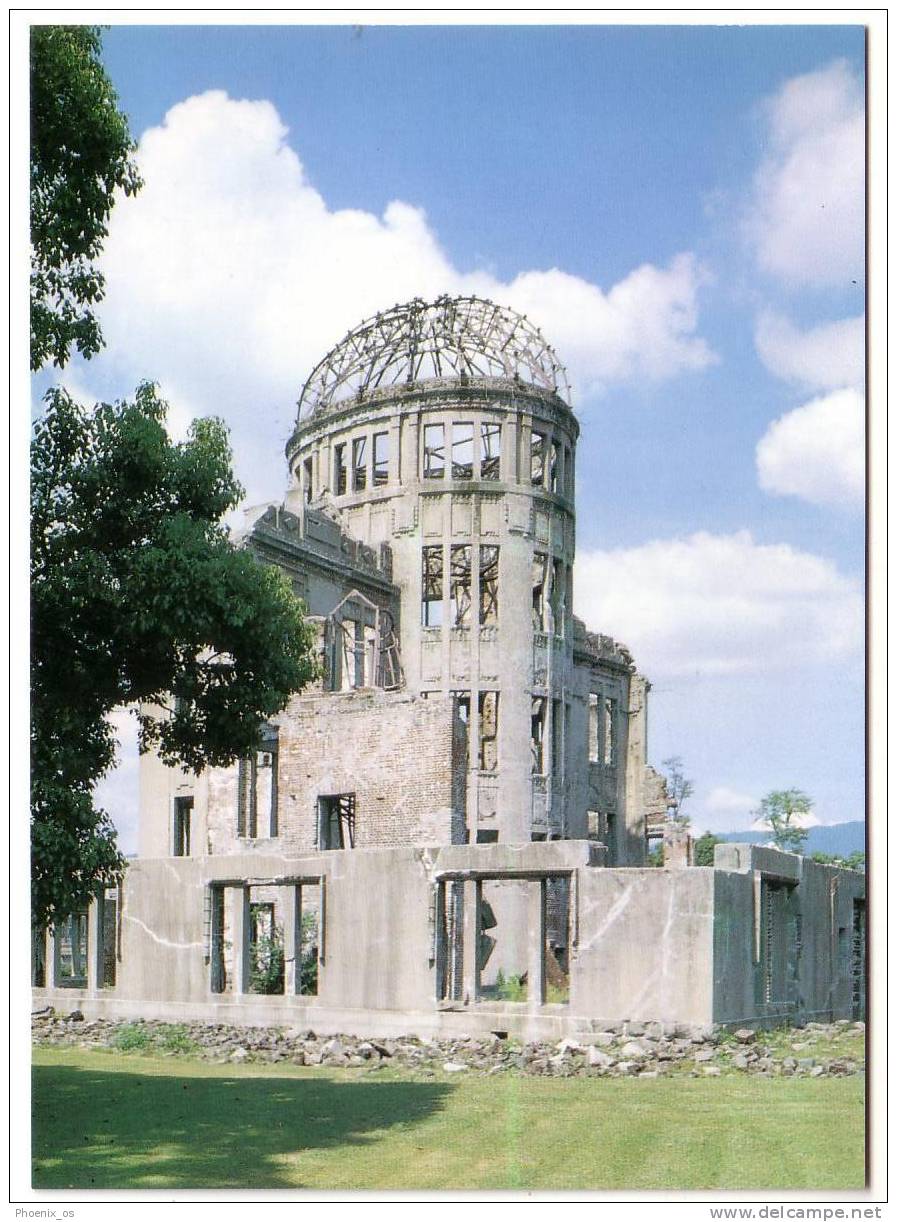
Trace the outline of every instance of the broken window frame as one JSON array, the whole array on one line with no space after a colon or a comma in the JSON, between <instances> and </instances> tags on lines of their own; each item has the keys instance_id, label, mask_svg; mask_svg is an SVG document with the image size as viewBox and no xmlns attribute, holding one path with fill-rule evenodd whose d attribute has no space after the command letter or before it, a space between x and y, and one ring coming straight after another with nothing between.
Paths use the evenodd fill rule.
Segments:
<instances>
[{"instance_id":1,"label":"broken window frame","mask_svg":"<svg viewBox=\"0 0 897 1222\"><path fill-rule=\"evenodd\" d=\"M441 423L424 423L423 428L422 465L422 479L445 479L445 425Z\"/></svg>"},{"instance_id":2,"label":"broken window frame","mask_svg":"<svg viewBox=\"0 0 897 1222\"><path fill-rule=\"evenodd\" d=\"M618 702L615 698L608 696L603 696L603 744L602 762L605 767L612 768L616 767L618 762L618 739L619 729L617 711L618 713Z\"/></svg>"},{"instance_id":3,"label":"broken window frame","mask_svg":"<svg viewBox=\"0 0 897 1222\"><path fill-rule=\"evenodd\" d=\"M56 959L55 986L61 988L86 988L88 983L89 927L87 910L82 910L66 916L54 930L54 951ZM66 962L70 967L67 975L65 970Z\"/></svg>"},{"instance_id":4,"label":"broken window frame","mask_svg":"<svg viewBox=\"0 0 897 1222\"><path fill-rule=\"evenodd\" d=\"M237 782L237 838L244 839L273 838L278 835L278 782L279 760L279 733L276 726L266 726L262 729L259 748L249 757L238 759ZM260 812L259 805L259 769L271 769L270 795L267 812ZM268 818L268 830L264 834L259 831L259 815L265 813Z\"/></svg>"},{"instance_id":5,"label":"broken window frame","mask_svg":"<svg viewBox=\"0 0 897 1222\"><path fill-rule=\"evenodd\" d=\"M442 627L444 620L444 550L442 544L423 546L421 554L422 587L421 600L421 624L425 627Z\"/></svg>"},{"instance_id":6,"label":"broken window frame","mask_svg":"<svg viewBox=\"0 0 897 1222\"><path fill-rule=\"evenodd\" d=\"M587 755L589 763L599 764L600 760L600 726L599 703L601 696L596 692L590 692L588 696L588 726Z\"/></svg>"},{"instance_id":7,"label":"broken window frame","mask_svg":"<svg viewBox=\"0 0 897 1222\"><path fill-rule=\"evenodd\" d=\"M546 621L547 605L546 594L548 555L542 552L534 552L531 570L532 602L532 618L534 631L541 633L546 632Z\"/></svg>"},{"instance_id":8,"label":"broken window frame","mask_svg":"<svg viewBox=\"0 0 897 1222\"><path fill-rule=\"evenodd\" d=\"M479 626L492 626L498 623L499 559L499 545L479 544Z\"/></svg>"},{"instance_id":9,"label":"broken window frame","mask_svg":"<svg viewBox=\"0 0 897 1222\"><path fill-rule=\"evenodd\" d=\"M530 737L531 755L531 771L534 776L544 776L545 754L545 738L547 697L541 696L533 696L531 703L531 733Z\"/></svg>"},{"instance_id":10,"label":"broken window frame","mask_svg":"<svg viewBox=\"0 0 897 1222\"><path fill-rule=\"evenodd\" d=\"M449 623L452 628L466 628L470 626L471 618L472 576L472 547L468 544L453 544L450 548L450 575L449 602L450 614Z\"/></svg>"},{"instance_id":11,"label":"broken window frame","mask_svg":"<svg viewBox=\"0 0 897 1222\"><path fill-rule=\"evenodd\" d=\"M310 503L313 498L313 458L310 456L303 460L302 471L303 495L303 499L306 504Z\"/></svg>"},{"instance_id":12,"label":"broken window frame","mask_svg":"<svg viewBox=\"0 0 897 1222\"><path fill-rule=\"evenodd\" d=\"M121 895L118 887L105 888L98 897L97 931L100 942L98 961L99 975L98 985L102 988L114 988L116 984L117 970L117 963L120 959L120 909Z\"/></svg>"},{"instance_id":13,"label":"broken window frame","mask_svg":"<svg viewBox=\"0 0 897 1222\"><path fill-rule=\"evenodd\" d=\"M546 434L536 430L531 430L530 443L530 482L533 487L544 487L546 463Z\"/></svg>"},{"instance_id":14,"label":"broken window frame","mask_svg":"<svg viewBox=\"0 0 897 1222\"><path fill-rule=\"evenodd\" d=\"M172 807L172 855L176 857L187 857L191 856L192 815L194 807L194 799L192 795L178 795L173 798Z\"/></svg>"},{"instance_id":15,"label":"broken window frame","mask_svg":"<svg viewBox=\"0 0 897 1222\"><path fill-rule=\"evenodd\" d=\"M553 557L551 563L551 585L549 599L552 613L553 629L555 635L563 636L566 598L566 585L563 561L557 557Z\"/></svg>"},{"instance_id":16,"label":"broken window frame","mask_svg":"<svg viewBox=\"0 0 897 1222\"><path fill-rule=\"evenodd\" d=\"M334 492L336 496L345 495L348 489L348 471L346 463L346 443L340 443L334 447Z\"/></svg>"},{"instance_id":17,"label":"broken window frame","mask_svg":"<svg viewBox=\"0 0 897 1222\"><path fill-rule=\"evenodd\" d=\"M474 422L461 421L452 423L452 472L451 479L456 480L472 480L474 473Z\"/></svg>"},{"instance_id":18,"label":"broken window frame","mask_svg":"<svg viewBox=\"0 0 897 1222\"><path fill-rule=\"evenodd\" d=\"M548 452L548 460L546 476L546 484L548 491L555 494L559 491L559 453L557 441L552 438L549 443Z\"/></svg>"},{"instance_id":19,"label":"broken window frame","mask_svg":"<svg viewBox=\"0 0 897 1222\"><path fill-rule=\"evenodd\" d=\"M498 481L500 477L502 427L500 422L494 421L480 421L480 479L484 481Z\"/></svg>"},{"instance_id":20,"label":"broken window frame","mask_svg":"<svg viewBox=\"0 0 897 1222\"><path fill-rule=\"evenodd\" d=\"M356 833L356 793L318 795L318 848L322 851L330 851L346 849L354 849Z\"/></svg>"},{"instance_id":21,"label":"broken window frame","mask_svg":"<svg viewBox=\"0 0 897 1222\"><path fill-rule=\"evenodd\" d=\"M367 449L368 439L365 434L352 439L352 481L353 491L364 491L367 487Z\"/></svg>"},{"instance_id":22,"label":"broken window frame","mask_svg":"<svg viewBox=\"0 0 897 1222\"><path fill-rule=\"evenodd\" d=\"M499 691L492 689L479 691L478 700L478 757L479 771L492 773L498 770Z\"/></svg>"},{"instance_id":23,"label":"broken window frame","mask_svg":"<svg viewBox=\"0 0 897 1222\"><path fill-rule=\"evenodd\" d=\"M372 444L373 450L372 483L373 487L381 487L387 485L389 480L389 432L374 433Z\"/></svg>"}]
</instances>

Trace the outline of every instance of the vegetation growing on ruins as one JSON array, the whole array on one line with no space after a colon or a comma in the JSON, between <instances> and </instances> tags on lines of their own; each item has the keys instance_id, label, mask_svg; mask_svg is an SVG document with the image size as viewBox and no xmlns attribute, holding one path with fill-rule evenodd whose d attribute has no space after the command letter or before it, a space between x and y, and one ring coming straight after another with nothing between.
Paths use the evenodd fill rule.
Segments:
<instances>
[{"instance_id":1,"label":"vegetation growing on ruins","mask_svg":"<svg viewBox=\"0 0 897 1222\"><path fill-rule=\"evenodd\" d=\"M693 792L693 782L684 775L682 757L674 756L661 761L665 772L665 778L667 798L667 816L670 822L681 828L689 828L691 821L690 816L684 812L684 805Z\"/></svg>"}]
</instances>

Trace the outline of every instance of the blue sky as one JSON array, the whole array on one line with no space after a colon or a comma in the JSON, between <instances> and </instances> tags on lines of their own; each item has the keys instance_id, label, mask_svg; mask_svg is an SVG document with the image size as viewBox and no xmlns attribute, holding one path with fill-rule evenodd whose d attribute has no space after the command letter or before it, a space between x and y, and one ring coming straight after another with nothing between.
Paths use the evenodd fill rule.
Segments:
<instances>
[{"instance_id":1,"label":"blue sky","mask_svg":"<svg viewBox=\"0 0 897 1222\"><path fill-rule=\"evenodd\" d=\"M812 794L820 822L863 818L863 146L864 34L861 26L649 27L126 27L105 32L105 60L140 146L146 189L116 206L106 253L105 354L66 372L65 381L86 397L125 396L140 377L155 377L170 400L175 432L194 414L220 413L231 426L238 470L252 501L280 499L287 479L282 454L300 387L315 361L358 320L407 296L474 291L520 309L538 324L569 368L579 418L577 614L627 643L653 683L649 746L652 763L679 754L696 786L690 809L697 827L726 830L747 826L751 809L769 789L797 786ZM133 820L133 764L104 788L129 844Z\"/></svg>"}]
</instances>

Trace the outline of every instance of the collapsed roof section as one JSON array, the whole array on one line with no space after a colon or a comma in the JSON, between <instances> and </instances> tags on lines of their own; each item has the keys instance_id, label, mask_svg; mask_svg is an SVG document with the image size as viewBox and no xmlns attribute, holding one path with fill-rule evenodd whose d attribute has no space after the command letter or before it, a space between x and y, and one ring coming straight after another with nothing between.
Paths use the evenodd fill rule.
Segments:
<instances>
[{"instance_id":1,"label":"collapsed roof section","mask_svg":"<svg viewBox=\"0 0 897 1222\"><path fill-rule=\"evenodd\" d=\"M569 401L570 390L565 371L553 349L526 316L478 297L452 297L445 295L428 304L419 298L379 313L357 326L318 363L306 382L298 400L300 422L354 396L363 398L368 394L391 387L399 388L426 380L450 378L495 378L524 382Z\"/></svg>"}]
</instances>

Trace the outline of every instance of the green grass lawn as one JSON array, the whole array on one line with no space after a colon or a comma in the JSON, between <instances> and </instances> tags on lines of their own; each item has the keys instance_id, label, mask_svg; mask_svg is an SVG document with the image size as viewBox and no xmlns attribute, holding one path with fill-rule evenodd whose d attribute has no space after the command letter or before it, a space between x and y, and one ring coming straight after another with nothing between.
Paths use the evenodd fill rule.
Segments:
<instances>
[{"instance_id":1,"label":"green grass lawn","mask_svg":"<svg viewBox=\"0 0 897 1222\"><path fill-rule=\"evenodd\" d=\"M517 1076L425 1075L389 1069L332 1070L262 1064L224 1065L96 1051L36 1047L34 1054L33 1184L37 1188L599 1189L860 1188L864 1180L863 1077L766 1079L736 1075L712 1079L556 1079Z\"/></svg>"}]
</instances>

